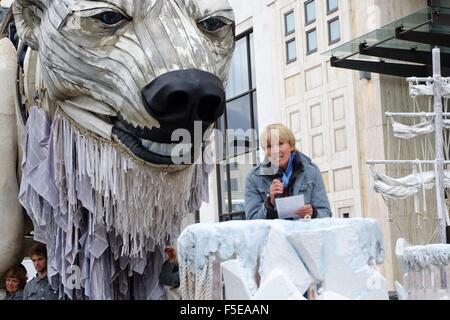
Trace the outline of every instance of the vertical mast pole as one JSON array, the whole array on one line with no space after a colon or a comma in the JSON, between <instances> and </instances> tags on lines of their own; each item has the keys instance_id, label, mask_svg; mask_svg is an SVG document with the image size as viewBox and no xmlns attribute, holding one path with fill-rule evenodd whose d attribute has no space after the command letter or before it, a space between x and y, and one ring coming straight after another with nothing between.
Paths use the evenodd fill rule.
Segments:
<instances>
[{"instance_id":1,"label":"vertical mast pole","mask_svg":"<svg viewBox=\"0 0 450 320\"><path fill-rule=\"evenodd\" d=\"M440 49L436 47L432 50L433 68L433 80L434 107L435 117L436 135L435 139L436 153L436 163L435 167L436 171L436 187L437 209L439 228L439 238L441 243L447 243L446 234L447 219L445 215L447 215L445 202L444 189L444 159L443 126L442 112L443 114L442 94L441 63L440 56Z\"/></svg>"}]
</instances>

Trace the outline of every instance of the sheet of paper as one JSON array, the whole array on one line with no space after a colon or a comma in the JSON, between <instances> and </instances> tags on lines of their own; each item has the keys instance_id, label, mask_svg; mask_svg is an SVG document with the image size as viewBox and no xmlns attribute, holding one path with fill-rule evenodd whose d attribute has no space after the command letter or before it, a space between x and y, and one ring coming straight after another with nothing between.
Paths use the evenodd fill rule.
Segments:
<instances>
[{"instance_id":1,"label":"sheet of paper","mask_svg":"<svg viewBox=\"0 0 450 320\"><path fill-rule=\"evenodd\" d=\"M304 197L303 193L300 195L275 199L276 203L276 206L279 218L281 219L298 217L295 213L297 210L305 206Z\"/></svg>"}]
</instances>

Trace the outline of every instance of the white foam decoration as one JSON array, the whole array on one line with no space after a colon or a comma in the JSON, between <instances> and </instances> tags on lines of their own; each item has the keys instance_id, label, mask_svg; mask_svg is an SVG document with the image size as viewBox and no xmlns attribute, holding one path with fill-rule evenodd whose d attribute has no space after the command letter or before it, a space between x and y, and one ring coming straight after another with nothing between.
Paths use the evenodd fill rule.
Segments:
<instances>
[{"instance_id":1,"label":"white foam decoration","mask_svg":"<svg viewBox=\"0 0 450 320\"><path fill-rule=\"evenodd\" d=\"M367 270L368 276L366 282L366 287L356 299L359 300L389 300L388 287L387 281L374 267L369 267L369 270Z\"/></svg>"},{"instance_id":2,"label":"white foam decoration","mask_svg":"<svg viewBox=\"0 0 450 320\"><path fill-rule=\"evenodd\" d=\"M442 85L442 92L441 92L443 97L445 98L449 98L450 96L450 78L443 78Z\"/></svg>"},{"instance_id":3,"label":"white foam decoration","mask_svg":"<svg viewBox=\"0 0 450 320\"><path fill-rule=\"evenodd\" d=\"M293 247L289 242L285 228L281 225L274 224L270 230L266 244L261 254L259 272L262 284L269 282L272 276L273 278L273 270L276 269L287 277L302 295L306 292L312 283L313 279L306 269L304 263L298 258L300 258Z\"/></svg>"},{"instance_id":4,"label":"white foam decoration","mask_svg":"<svg viewBox=\"0 0 450 320\"><path fill-rule=\"evenodd\" d=\"M327 291L329 290L321 292L318 296L317 299L318 300L350 300L349 298L332 291Z\"/></svg>"},{"instance_id":5,"label":"white foam decoration","mask_svg":"<svg viewBox=\"0 0 450 320\"><path fill-rule=\"evenodd\" d=\"M297 232L311 234L315 232L321 232L323 241L319 243L329 252L329 256L323 256L311 255L312 259L320 259L324 261L315 261L317 266L322 266L330 260L335 264L329 267L340 271L326 270L325 275L338 275L337 286L345 286L347 280L352 287L353 276L359 276L365 281L363 285L358 284L359 291L353 290L352 298L365 297L368 280L376 273L367 263L372 260L382 264L384 259L383 238L380 227L375 220L361 219L318 219L309 221L260 220L250 221L232 221L224 223L210 224L199 224L188 227L180 236L178 240L178 250L180 263L181 291L183 299L209 298L206 292L207 283L198 283L214 277L205 273L210 269L209 265L215 260L222 262L232 259L237 259L242 267L243 282L253 298L259 289L255 276L258 272L261 277L261 285L271 278L273 269L280 269L302 295L312 282L313 278L307 271L302 260L303 256L296 253L297 247L291 243ZM344 265L339 265L336 259L329 258L333 254L345 257ZM356 255L352 257L344 256L348 251L342 246L350 246ZM344 282L338 273L344 273L347 278ZM343 230L342 234L329 232L331 230ZM351 267L359 269L356 273ZM330 287L334 288L330 280ZM341 241L346 244L337 244Z\"/></svg>"},{"instance_id":6,"label":"white foam decoration","mask_svg":"<svg viewBox=\"0 0 450 320\"><path fill-rule=\"evenodd\" d=\"M294 284L294 279L288 277L286 273L282 269L275 268L266 279L262 282L260 287L252 299L255 300L307 300ZM280 263L279 266L283 264Z\"/></svg>"},{"instance_id":7,"label":"white foam decoration","mask_svg":"<svg viewBox=\"0 0 450 320\"><path fill-rule=\"evenodd\" d=\"M429 245L421 245L406 247L404 250L404 260L407 267L407 271L411 270L424 269L428 268L432 266L437 266L441 267L449 265L450 261L450 244L431 244Z\"/></svg>"},{"instance_id":8,"label":"white foam decoration","mask_svg":"<svg viewBox=\"0 0 450 320\"><path fill-rule=\"evenodd\" d=\"M402 269L405 272L403 276L403 287L400 283L396 283L396 288L399 298L407 300L448 300L450 294L450 290L447 285L450 272L450 245L446 244L411 245L404 239L398 239L396 246L396 254Z\"/></svg>"},{"instance_id":9,"label":"white foam decoration","mask_svg":"<svg viewBox=\"0 0 450 320\"><path fill-rule=\"evenodd\" d=\"M324 279L325 273L321 264L322 260L323 249L322 242L323 235L321 233L313 231L309 231L305 232L294 232L287 237L297 250L299 253L305 266L316 282L320 282Z\"/></svg>"},{"instance_id":10,"label":"white foam decoration","mask_svg":"<svg viewBox=\"0 0 450 320\"><path fill-rule=\"evenodd\" d=\"M181 293L183 299L198 299L203 298L207 299L212 297L204 296L204 290L199 290L201 284L195 284L203 282L200 278L204 279L204 275L205 270L212 270L208 267L214 259L223 262L232 259L238 259L242 266L244 274L244 283L250 293L253 294L257 291L257 285L254 276L257 270L257 261L266 243L270 229L270 224L266 221L232 221L227 223L207 224L198 224L190 226L183 231L178 240L178 254L180 266Z\"/></svg>"},{"instance_id":11,"label":"white foam decoration","mask_svg":"<svg viewBox=\"0 0 450 320\"><path fill-rule=\"evenodd\" d=\"M404 287L397 281L395 283L395 287L398 297L399 300L408 300L408 294Z\"/></svg>"},{"instance_id":12,"label":"white foam decoration","mask_svg":"<svg viewBox=\"0 0 450 320\"><path fill-rule=\"evenodd\" d=\"M429 81L427 81L424 83L419 83L416 78L416 81L413 81L409 83L409 95L413 98L415 98L419 96L430 96L434 95L433 88L433 82ZM441 93L444 98L448 98L450 95L450 78L442 78L441 76L441 89L442 89Z\"/></svg>"},{"instance_id":13,"label":"white foam decoration","mask_svg":"<svg viewBox=\"0 0 450 320\"><path fill-rule=\"evenodd\" d=\"M418 96L433 96L433 83L429 81L427 81L427 82L423 84L419 84L418 82L410 82L409 86L409 90L410 96L414 98Z\"/></svg>"},{"instance_id":14,"label":"white foam decoration","mask_svg":"<svg viewBox=\"0 0 450 320\"><path fill-rule=\"evenodd\" d=\"M369 266L369 259L363 252L359 243L358 235L351 226L331 226L327 228L302 232L293 232L288 235L288 238L297 250L311 273L316 276L316 280L324 290L331 291L351 299L372 300L381 300L388 299L387 286L385 279L375 270Z\"/></svg>"},{"instance_id":15,"label":"white foam decoration","mask_svg":"<svg viewBox=\"0 0 450 320\"><path fill-rule=\"evenodd\" d=\"M244 276L244 272L238 260L234 259L233 260L229 260L221 264L222 268L222 273L224 281L225 289L225 300L250 300L250 294L247 289L243 281Z\"/></svg>"}]
</instances>

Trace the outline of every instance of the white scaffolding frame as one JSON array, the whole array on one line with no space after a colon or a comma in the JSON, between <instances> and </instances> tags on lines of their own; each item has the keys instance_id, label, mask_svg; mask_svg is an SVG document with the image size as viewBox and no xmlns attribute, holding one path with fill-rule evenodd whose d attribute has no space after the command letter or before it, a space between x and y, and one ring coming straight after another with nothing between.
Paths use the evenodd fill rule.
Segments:
<instances>
[{"instance_id":1,"label":"white scaffolding frame","mask_svg":"<svg viewBox=\"0 0 450 320\"><path fill-rule=\"evenodd\" d=\"M444 161L443 118L450 117L450 113L444 113L442 101L443 95L443 85L449 83L449 78L443 78L441 74L440 49L435 47L432 51L433 65L433 77L419 78L415 77L407 78L407 81L411 83L432 83L433 89L434 113L393 113L387 112L386 116L391 117L395 116L408 117L435 117L435 144L436 160L375 160L367 161L367 165L386 164L400 165L407 164L433 164L435 167L436 179L436 190L437 216L439 224L439 239L441 243L447 243L446 231L447 227L447 217L448 213L446 207L445 201L444 172L444 165L450 164L450 161Z\"/></svg>"}]
</instances>

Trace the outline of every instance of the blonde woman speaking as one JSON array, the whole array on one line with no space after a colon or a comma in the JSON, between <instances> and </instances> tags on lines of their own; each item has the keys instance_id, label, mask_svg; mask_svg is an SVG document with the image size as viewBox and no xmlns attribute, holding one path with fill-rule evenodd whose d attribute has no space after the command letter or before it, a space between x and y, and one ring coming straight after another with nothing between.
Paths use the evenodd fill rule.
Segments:
<instances>
[{"instance_id":1,"label":"blonde woman speaking","mask_svg":"<svg viewBox=\"0 0 450 320\"><path fill-rule=\"evenodd\" d=\"M247 219L279 219L275 199L279 197L288 197L303 194L305 205L300 205L295 213L296 217L291 219L312 218L326 218L332 215L329 202L319 168L310 158L296 149L295 144L295 137L291 130L282 124L274 124L267 127L263 132L260 139L262 148L266 154L266 160L249 173L246 180L245 195L245 210Z\"/></svg>"}]
</instances>

